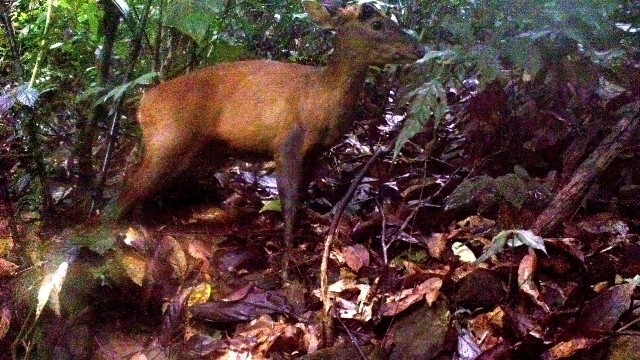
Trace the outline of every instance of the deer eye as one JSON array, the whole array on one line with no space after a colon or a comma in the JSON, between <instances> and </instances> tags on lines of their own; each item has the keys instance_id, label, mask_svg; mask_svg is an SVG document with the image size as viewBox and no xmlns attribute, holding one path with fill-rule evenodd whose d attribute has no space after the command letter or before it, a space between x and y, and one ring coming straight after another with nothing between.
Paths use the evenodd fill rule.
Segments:
<instances>
[{"instance_id":1,"label":"deer eye","mask_svg":"<svg viewBox=\"0 0 640 360\"><path fill-rule=\"evenodd\" d=\"M382 21L377 20L373 22L372 22L371 26L374 30L378 31L382 29L383 25Z\"/></svg>"}]
</instances>

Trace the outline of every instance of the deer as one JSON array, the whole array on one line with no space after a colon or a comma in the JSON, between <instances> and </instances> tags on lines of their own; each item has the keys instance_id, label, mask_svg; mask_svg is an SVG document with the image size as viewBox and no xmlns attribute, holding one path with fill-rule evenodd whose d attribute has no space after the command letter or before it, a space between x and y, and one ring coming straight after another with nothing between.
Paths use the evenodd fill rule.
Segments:
<instances>
[{"instance_id":1,"label":"deer","mask_svg":"<svg viewBox=\"0 0 640 360\"><path fill-rule=\"evenodd\" d=\"M203 159L214 168L229 157L257 160L274 160L278 193L281 200L284 225L284 242L288 249L292 244L302 191L308 187L314 163L324 152L339 142L356 118L358 102L369 68L394 63L411 63L425 56L424 47L410 34L370 3L349 6L336 9L314 1L305 1L303 5L310 18L319 26L335 31L333 52L324 67L320 67L266 60L251 60L217 64L161 83L145 92L138 108L137 119L141 128L144 153L139 169L126 183L124 191L118 200L119 213L116 217L122 219L141 203L159 193L194 163L194 159Z\"/></svg>"}]
</instances>

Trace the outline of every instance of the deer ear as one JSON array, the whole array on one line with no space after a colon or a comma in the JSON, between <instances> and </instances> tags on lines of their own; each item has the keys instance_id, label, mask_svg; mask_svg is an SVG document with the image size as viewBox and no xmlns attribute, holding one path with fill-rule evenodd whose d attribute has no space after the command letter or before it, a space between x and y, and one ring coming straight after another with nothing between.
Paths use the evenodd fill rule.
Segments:
<instances>
[{"instance_id":1,"label":"deer ear","mask_svg":"<svg viewBox=\"0 0 640 360\"><path fill-rule=\"evenodd\" d=\"M303 1L303 6L305 10L312 20L318 25L324 28L330 29L335 27L334 19L324 5L316 1L313 0Z\"/></svg>"}]
</instances>

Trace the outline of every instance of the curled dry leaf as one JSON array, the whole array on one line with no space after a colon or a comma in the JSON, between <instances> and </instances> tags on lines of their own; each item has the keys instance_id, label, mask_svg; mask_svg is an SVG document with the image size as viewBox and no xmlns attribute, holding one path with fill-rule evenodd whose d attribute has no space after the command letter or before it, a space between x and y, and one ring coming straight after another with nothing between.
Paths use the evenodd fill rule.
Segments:
<instances>
[{"instance_id":1,"label":"curled dry leaf","mask_svg":"<svg viewBox=\"0 0 640 360\"><path fill-rule=\"evenodd\" d=\"M504 341L501 337L505 314L501 307L499 306L490 312L480 314L473 319L469 321L468 327L476 337L477 339L481 339L481 349L486 350L492 348Z\"/></svg>"},{"instance_id":2,"label":"curled dry leaf","mask_svg":"<svg viewBox=\"0 0 640 360\"><path fill-rule=\"evenodd\" d=\"M330 285L328 289L331 297L334 299L335 305L340 318L351 319L357 319L361 321L368 321L372 318L373 312L373 300L370 295L371 289L371 285L358 283L352 279L342 279ZM314 290L314 295L320 299L320 294L319 290ZM339 296L339 294L346 292L347 296L343 297ZM344 298L348 296L350 298Z\"/></svg>"},{"instance_id":3,"label":"curled dry leaf","mask_svg":"<svg viewBox=\"0 0 640 360\"><path fill-rule=\"evenodd\" d=\"M518 270L518 284L520 285L520 289L529 296L532 300L546 311L550 311L549 306L540 300L540 293L533 279L537 264L537 258L534 252L530 251L521 261Z\"/></svg>"},{"instance_id":4,"label":"curled dry leaf","mask_svg":"<svg viewBox=\"0 0 640 360\"><path fill-rule=\"evenodd\" d=\"M236 337L243 338L252 338L257 340L251 352L254 358L259 359L263 359L270 358L273 351L284 351L290 353L299 352L310 353L317 349L320 343L320 332L318 328L300 323L294 325L280 322L274 322L269 316L262 316L247 325L236 334ZM274 345L277 345L277 349L273 349Z\"/></svg>"},{"instance_id":5,"label":"curled dry leaf","mask_svg":"<svg viewBox=\"0 0 640 360\"><path fill-rule=\"evenodd\" d=\"M438 278L430 278L425 281L413 289L406 289L397 294L388 296L385 303L380 307L380 316L393 316L404 311L410 306L423 299L425 299L430 306L434 303L438 296L442 285L442 279Z\"/></svg>"}]
</instances>

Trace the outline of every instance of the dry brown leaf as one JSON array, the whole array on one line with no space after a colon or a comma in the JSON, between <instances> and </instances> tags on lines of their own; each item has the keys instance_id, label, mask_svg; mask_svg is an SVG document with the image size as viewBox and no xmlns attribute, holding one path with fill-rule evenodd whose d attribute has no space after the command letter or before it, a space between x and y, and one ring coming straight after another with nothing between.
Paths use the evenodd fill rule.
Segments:
<instances>
[{"instance_id":1,"label":"dry brown leaf","mask_svg":"<svg viewBox=\"0 0 640 360\"><path fill-rule=\"evenodd\" d=\"M426 245L430 255L437 259L441 259L444 252L447 248L447 243L450 238L447 234L441 233L432 233L426 241Z\"/></svg>"},{"instance_id":2,"label":"dry brown leaf","mask_svg":"<svg viewBox=\"0 0 640 360\"><path fill-rule=\"evenodd\" d=\"M196 259L206 260L212 257L212 253L209 245L207 245L201 241L193 239L194 240L188 241L187 250L189 255Z\"/></svg>"},{"instance_id":3,"label":"dry brown leaf","mask_svg":"<svg viewBox=\"0 0 640 360\"><path fill-rule=\"evenodd\" d=\"M0 258L0 278L5 277L10 277L15 275L19 267L19 266L11 262L4 259Z\"/></svg>"},{"instance_id":4,"label":"dry brown leaf","mask_svg":"<svg viewBox=\"0 0 640 360\"><path fill-rule=\"evenodd\" d=\"M518 283L522 291L528 295L532 300L546 311L550 311L550 310L547 304L540 300L540 293L533 279L537 264L537 258L534 251L530 249L529 253L521 260L518 270Z\"/></svg>"},{"instance_id":5,"label":"dry brown leaf","mask_svg":"<svg viewBox=\"0 0 640 360\"><path fill-rule=\"evenodd\" d=\"M370 260L370 256L368 250L364 246L360 244L355 245L346 247L342 249L342 254L345 262L348 267L355 272L358 272L362 267L369 266Z\"/></svg>"},{"instance_id":6,"label":"dry brown leaf","mask_svg":"<svg viewBox=\"0 0 640 360\"><path fill-rule=\"evenodd\" d=\"M550 349L542 355L544 360L552 360L568 358L574 355L579 351L591 348L597 341L593 339L579 337L581 338L575 338L568 341L561 342L557 344Z\"/></svg>"},{"instance_id":7,"label":"dry brown leaf","mask_svg":"<svg viewBox=\"0 0 640 360\"><path fill-rule=\"evenodd\" d=\"M414 288L410 289L406 289L397 294L391 295L386 299L386 303L382 304L380 311L380 316L393 316L404 311L410 306L423 299L431 306L435 301L440 293L440 289L442 285L442 279L438 278L430 278L425 281Z\"/></svg>"},{"instance_id":8,"label":"dry brown leaf","mask_svg":"<svg viewBox=\"0 0 640 360\"><path fill-rule=\"evenodd\" d=\"M607 332L612 331L622 315L630 308L632 297L637 283L632 282L612 287L588 303L583 310L578 323L578 327L584 331L589 332Z\"/></svg>"},{"instance_id":9,"label":"dry brown leaf","mask_svg":"<svg viewBox=\"0 0 640 360\"><path fill-rule=\"evenodd\" d=\"M147 265L145 260L139 254L132 252L128 252L121 255L120 261L127 275L132 282L142 287L147 273Z\"/></svg>"},{"instance_id":10,"label":"dry brown leaf","mask_svg":"<svg viewBox=\"0 0 640 360\"><path fill-rule=\"evenodd\" d=\"M0 340L2 340L6 335L9 329L11 322L11 313L9 309L5 307L4 307L0 313Z\"/></svg>"},{"instance_id":11,"label":"dry brown leaf","mask_svg":"<svg viewBox=\"0 0 640 360\"><path fill-rule=\"evenodd\" d=\"M488 313L483 313L477 316L469 322L469 328L475 336L483 351L484 350L488 350L503 342L500 331L504 324L504 318L505 314L501 307L498 306L492 311Z\"/></svg>"}]
</instances>

